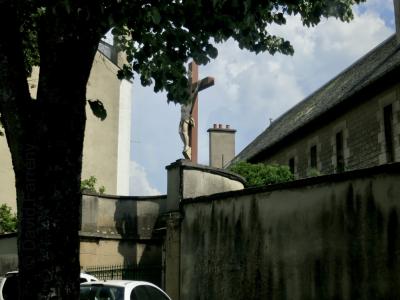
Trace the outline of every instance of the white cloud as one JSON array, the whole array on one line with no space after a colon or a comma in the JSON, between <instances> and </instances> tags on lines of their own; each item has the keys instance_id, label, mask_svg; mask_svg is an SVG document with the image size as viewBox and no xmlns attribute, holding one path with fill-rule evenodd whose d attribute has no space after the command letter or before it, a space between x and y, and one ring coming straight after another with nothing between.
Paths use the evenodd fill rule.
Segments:
<instances>
[{"instance_id":1,"label":"white cloud","mask_svg":"<svg viewBox=\"0 0 400 300\"><path fill-rule=\"evenodd\" d=\"M145 168L134 161L130 161L131 165L130 171L131 169L130 184L130 194L134 196L149 196L160 195L160 192L155 188L152 185L149 181L147 175Z\"/></svg>"}]
</instances>

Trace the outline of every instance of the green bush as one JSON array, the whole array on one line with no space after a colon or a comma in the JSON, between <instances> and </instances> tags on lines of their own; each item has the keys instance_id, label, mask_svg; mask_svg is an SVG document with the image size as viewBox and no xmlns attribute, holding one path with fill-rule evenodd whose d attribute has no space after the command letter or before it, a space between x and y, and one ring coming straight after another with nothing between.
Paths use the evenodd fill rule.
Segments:
<instances>
[{"instance_id":1,"label":"green bush","mask_svg":"<svg viewBox=\"0 0 400 300\"><path fill-rule=\"evenodd\" d=\"M293 175L290 171L288 166L272 165L268 165L260 163L256 164L253 164L245 162L239 162L230 166L229 170L238 174L245 178L247 182L247 187L250 187L266 185L284 182L290 181L294 179Z\"/></svg>"},{"instance_id":2,"label":"green bush","mask_svg":"<svg viewBox=\"0 0 400 300\"><path fill-rule=\"evenodd\" d=\"M85 179L81 181L81 190L82 192L87 191L100 194L104 194L105 190L105 187L103 186L99 187L98 191L96 187L97 178L91 175L89 179Z\"/></svg>"},{"instance_id":3,"label":"green bush","mask_svg":"<svg viewBox=\"0 0 400 300\"><path fill-rule=\"evenodd\" d=\"M15 213L12 213L11 207L3 203L0 207L0 234L10 232L16 232L17 228L17 218Z\"/></svg>"}]
</instances>

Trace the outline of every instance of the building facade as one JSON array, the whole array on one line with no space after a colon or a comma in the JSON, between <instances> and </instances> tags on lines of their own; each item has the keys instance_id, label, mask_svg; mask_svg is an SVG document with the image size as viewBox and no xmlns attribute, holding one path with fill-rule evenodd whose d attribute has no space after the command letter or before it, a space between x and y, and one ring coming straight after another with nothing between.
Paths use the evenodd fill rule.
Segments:
<instances>
[{"instance_id":1,"label":"building facade","mask_svg":"<svg viewBox=\"0 0 400 300\"><path fill-rule=\"evenodd\" d=\"M107 118L103 121L94 116L87 104L87 118L83 154L82 180L92 176L96 177L98 186L104 186L107 194L129 195L130 130L131 124L132 82L117 79L117 73L123 63L123 55L116 52L115 48L105 42L101 42L93 64L87 87L87 98L92 100L99 99L104 105L107 111ZM0 137L0 204L6 203L16 211L16 194L14 176L11 157L5 137ZM36 96L39 71L36 67L28 81L32 97Z\"/></svg>"},{"instance_id":2,"label":"building facade","mask_svg":"<svg viewBox=\"0 0 400 300\"><path fill-rule=\"evenodd\" d=\"M378 46L304 100L291 109L274 122L239 154L235 157L234 161L244 160L255 163L260 162L271 164L288 165L297 178L303 178L318 175L331 174L351 170L371 167L400 160L400 44L394 35Z\"/></svg>"}]
</instances>

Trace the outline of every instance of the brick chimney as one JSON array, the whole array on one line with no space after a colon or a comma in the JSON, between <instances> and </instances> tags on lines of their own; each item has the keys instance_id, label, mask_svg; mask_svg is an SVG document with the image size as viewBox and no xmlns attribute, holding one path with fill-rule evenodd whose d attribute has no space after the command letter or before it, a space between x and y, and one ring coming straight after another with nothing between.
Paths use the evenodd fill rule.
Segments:
<instances>
[{"instance_id":1,"label":"brick chimney","mask_svg":"<svg viewBox=\"0 0 400 300\"><path fill-rule=\"evenodd\" d=\"M235 136L236 130L230 128L230 125L214 124L213 128L208 129L209 135L209 164L211 167L222 168L228 164L235 156Z\"/></svg>"},{"instance_id":2,"label":"brick chimney","mask_svg":"<svg viewBox=\"0 0 400 300\"><path fill-rule=\"evenodd\" d=\"M400 45L400 0L393 0L394 2L394 14L395 18L396 30L397 41Z\"/></svg>"}]
</instances>

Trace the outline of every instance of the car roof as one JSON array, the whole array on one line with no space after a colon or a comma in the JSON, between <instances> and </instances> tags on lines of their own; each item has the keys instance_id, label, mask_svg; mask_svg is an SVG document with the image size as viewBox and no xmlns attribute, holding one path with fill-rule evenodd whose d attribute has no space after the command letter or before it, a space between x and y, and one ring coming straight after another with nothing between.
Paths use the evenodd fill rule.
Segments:
<instances>
[{"instance_id":1,"label":"car roof","mask_svg":"<svg viewBox=\"0 0 400 300\"><path fill-rule=\"evenodd\" d=\"M122 280L105 280L107 281L88 282L80 284L83 286L94 285L114 286L125 287L129 286L133 288L142 285L149 285L154 287L158 287L157 286L149 282L142 281Z\"/></svg>"}]
</instances>

